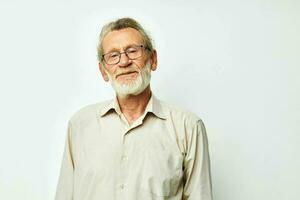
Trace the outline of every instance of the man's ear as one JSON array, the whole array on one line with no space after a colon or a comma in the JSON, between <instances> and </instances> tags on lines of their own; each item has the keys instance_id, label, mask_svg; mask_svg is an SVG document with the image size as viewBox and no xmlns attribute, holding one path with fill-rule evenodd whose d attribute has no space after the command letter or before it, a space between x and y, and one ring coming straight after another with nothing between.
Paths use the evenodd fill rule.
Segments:
<instances>
[{"instance_id":1,"label":"man's ear","mask_svg":"<svg viewBox=\"0 0 300 200\"><path fill-rule=\"evenodd\" d=\"M99 69L104 80L104 81L108 82L109 80L109 78L103 64L101 64L101 62L98 63Z\"/></svg>"},{"instance_id":2,"label":"man's ear","mask_svg":"<svg viewBox=\"0 0 300 200\"><path fill-rule=\"evenodd\" d=\"M157 69L157 51L154 49L153 49L150 57L151 61L151 70L154 71Z\"/></svg>"}]
</instances>

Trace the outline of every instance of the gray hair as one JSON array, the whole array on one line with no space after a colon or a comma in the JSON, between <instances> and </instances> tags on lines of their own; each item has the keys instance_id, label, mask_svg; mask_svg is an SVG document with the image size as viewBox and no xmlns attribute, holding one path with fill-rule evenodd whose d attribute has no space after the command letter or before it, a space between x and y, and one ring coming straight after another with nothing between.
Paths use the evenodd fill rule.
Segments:
<instances>
[{"instance_id":1,"label":"gray hair","mask_svg":"<svg viewBox=\"0 0 300 200\"><path fill-rule=\"evenodd\" d=\"M146 50L147 48L150 52L150 56L152 52L154 47L153 46L153 42L150 36L140 24L135 20L131 18L121 18L104 25L101 31L99 39L99 43L97 47L97 51L98 61L102 63L103 59L103 47L102 45L104 37L109 33L113 31L115 31L127 28L132 28L137 30L141 35L145 44Z\"/></svg>"}]
</instances>

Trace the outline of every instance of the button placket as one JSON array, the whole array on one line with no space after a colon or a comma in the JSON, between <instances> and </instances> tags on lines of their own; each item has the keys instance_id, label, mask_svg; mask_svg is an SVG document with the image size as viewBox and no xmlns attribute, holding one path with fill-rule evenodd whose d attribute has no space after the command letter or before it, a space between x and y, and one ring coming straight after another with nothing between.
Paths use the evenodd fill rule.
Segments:
<instances>
[{"instance_id":1,"label":"button placket","mask_svg":"<svg viewBox=\"0 0 300 200\"><path fill-rule=\"evenodd\" d=\"M127 141L128 135L124 135L123 137L124 137L122 149L120 160L121 164L123 170L128 170L126 169L127 167L128 156L127 145L128 142Z\"/></svg>"},{"instance_id":2,"label":"button placket","mask_svg":"<svg viewBox=\"0 0 300 200\"><path fill-rule=\"evenodd\" d=\"M123 141L122 148L120 154L120 171L119 184L119 188L121 192L125 190L126 188L127 182L126 182L128 174L128 165L127 160L128 162L127 148L128 138L126 134L127 130L126 128L125 134L123 136Z\"/></svg>"}]
</instances>

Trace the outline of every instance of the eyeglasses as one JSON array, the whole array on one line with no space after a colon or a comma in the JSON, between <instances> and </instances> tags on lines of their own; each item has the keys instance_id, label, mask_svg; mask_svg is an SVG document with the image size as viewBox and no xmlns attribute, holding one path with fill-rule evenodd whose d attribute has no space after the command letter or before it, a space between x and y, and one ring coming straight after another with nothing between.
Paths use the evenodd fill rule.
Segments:
<instances>
[{"instance_id":1,"label":"eyeglasses","mask_svg":"<svg viewBox=\"0 0 300 200\"><path fill-rule=\"evenodd\" d=\"M130 60L134 60L141 57L143 52L143 50L144 48L149 50L148 48L143 45L135 45L130 47L123 52L120 52L116 51L107 53L102 56L106 64L111 65L117 64L119 63L121 58L121 54L125 54Z\"/></svg>"}]
</instances>

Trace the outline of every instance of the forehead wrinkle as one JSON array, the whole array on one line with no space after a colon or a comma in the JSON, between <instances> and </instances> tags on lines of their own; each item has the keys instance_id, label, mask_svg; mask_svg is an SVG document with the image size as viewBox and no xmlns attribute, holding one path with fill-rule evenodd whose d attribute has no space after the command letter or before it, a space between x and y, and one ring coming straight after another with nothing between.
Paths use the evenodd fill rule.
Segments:
<instances>
[{"instance_id":1,"label":"forehead wrinkle","mask_svg":"<svg viewBox=\"0 0 300 200\"><path fill-rule=\"evenodd\" d=\"M117 50L123 50L127 48L128 46L133 45L138 45L142 44L144 40L143 39L142 35L136 30L132 28L126 28L124 29L112 31L107 34L103 40L103 50L105 53L104 47L107 46L106 49L107 49L106 52L109 52Z\"/></svg>"}]
</instances>

